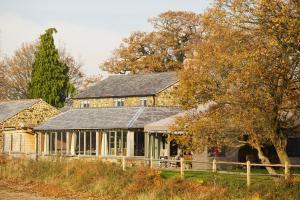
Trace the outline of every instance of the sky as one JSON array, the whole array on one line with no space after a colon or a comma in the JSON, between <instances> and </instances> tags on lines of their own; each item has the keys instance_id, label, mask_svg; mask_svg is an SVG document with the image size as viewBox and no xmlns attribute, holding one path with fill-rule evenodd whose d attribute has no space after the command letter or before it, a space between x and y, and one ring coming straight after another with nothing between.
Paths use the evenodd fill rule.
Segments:
<instances>
[{"instance_id":1,"label":"sky","mask_svg":"<svg viewBox=\"0 0 300 200\"><path fill-rule=\"evenodd\" d=\"M163 12L170 10L178 10L191 11L201 13L211 5L211 0L0 0L0 57L11 56L17 48L21 47L22 43L28 43L38 40L40 34L50 27L55 27L59 32L54 36L57 47L64 47L77 60L81 62L83 71L88 75L106 74L99 69L100 64L112 55L112 51L119 46L123 38L127 37L131 33L135 31L151 31L153 27L148 23L148 19L154 17Z\"/></svg>"}]
</instances>

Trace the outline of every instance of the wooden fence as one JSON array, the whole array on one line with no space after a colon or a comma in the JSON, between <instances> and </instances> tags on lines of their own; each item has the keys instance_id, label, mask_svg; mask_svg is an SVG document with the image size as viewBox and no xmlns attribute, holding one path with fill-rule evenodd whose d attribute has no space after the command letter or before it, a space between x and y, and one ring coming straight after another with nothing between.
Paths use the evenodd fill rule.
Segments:
<instances>
[{"instance_id":1,"label":"wooden fence","mask_svg":"<svg viewBox=\"0 0 300 200\"><path fill-rule=\"evenodd\" d=\"M244 162L235 162L219 161L215 159L211 161L188 160L184 160L184 158L180 158L180 160L157 159L141 157L114 156L104 156L106 157L98 156L85 156L81 155L79 156L43 156L39 158L54 158L55 160L74 159L82 159L80 158L86 159L108 161L116 161L121 163L123 171L125 171L127 167L131 164L139 162L140 163L145 163L151 168L157 168L161 170L168 170L173 169L171 170L179 171L181 178L184 178L185 171L191 171L191 170L185 168L186 164L196 163L205 164L211 168L209 169L202 169L200 170L192 169L192 171L201 171L205 171L214 173L235 174L239 175L246 176L246 181L248 188L251 184L251 176L262 176L283 177L287 180L291 176L300 176L300 174L295 173L291 173L290 168L299 168L300 170L300 165L294 165L287 162L284 164L269 164L251 163L250 161ZM283 173L271 174L260 174L251 172L252 167L274 167L283 169ZM218 165L225 165L241 167L246 169L246 173L241 172L237 172L222 170L218 170ZM175 167L171 168L166 167L161 169L161 163L170 163L174 164L175 162Z\"/></svg>"},{"instance_id":2,"label":"wooden fence","mask_svg":"<svg viewBox=\"0 0 300 200\"><path fill-rule=\"evenodd\" d=\"M214 173L237 174L246 176L246 181L248 188L251 184L251 177L256 175L257 176L270 176L274 177L283 176L287 180L291 176L300 176L300 174L290 173L290 168L300 168L300 165L293 165L286 162L283 164L269 164L251 163L250 161L244 162L235 162L219 161L214 158L211 162L192 160L184 160L184 158L180 158L180 160L174 160L145 158L129 157L121 156L123 157L101 157L102 160L117 160L121 161L123 171L125 171L127 167L127 163L130 161L141 161L149 163L150 168L156 168L160 169L160 165L154 165L154 162L163 163L178 163L179 168L173 169L174 170L180 171L181 178L184 178L184 172L189 170L185 169L185 163L199 163L211 165L211 169L201 170L191 170L194 171L205 171ZM251 167L271 167L282 168L284 173L270 174L265 174L251 173ZM217 170L219 164L226 165L233 165L242 167L246 169L246 173L239 172L219 171ZM169 167L164 169L170 169Z\"/></svg>"}]
</instances>

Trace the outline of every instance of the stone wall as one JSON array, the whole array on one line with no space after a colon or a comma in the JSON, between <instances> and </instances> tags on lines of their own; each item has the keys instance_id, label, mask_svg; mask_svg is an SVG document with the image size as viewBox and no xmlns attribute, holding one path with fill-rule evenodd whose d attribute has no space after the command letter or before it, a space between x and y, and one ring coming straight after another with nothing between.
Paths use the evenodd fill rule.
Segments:
<instances>
[{"instance_id":1,"label":"stone wall","mask_svg":"<svg viewBox=\"0 0 300 200\"><path fill-rule=\"evenodd\" d=\"M155 105L158 106L178 106L179 104L175 97L175 96L174 92L177 86L177 84L176 84L172 86L168 88L167 88L159 93L155 96Z\"/></svg>"},{"instance_id":2,"label":"stone wall","mask_svg":"<svg viewBox=\"0 0 300 200\"><path fill-rule=\"evenodd\" d=\"M3 150L3 143L4 145L3 136L3 132L4 128L13 128L17 130L22 128L25 127L30 128L35 126L41 123L58 114L59 110L45 102L41 100L37 103L33 105L33 106L22 111L7 120L1 125L0 126L0 152L4 151ZM27 137L31 138L31 135ZM27 139L31 141L33 140L29 139Z\"/></svg>"},{"instance_id":3,"label":"stone wall","mask_svg":"<svg viewBox=\"0 0 300 200\"><path fill-rule=\"evenodd\" d=\"M76 108L80 108L80 102L83 101L88 101L89 103L89 107L93 108L102 107L114 107L114 98L98 98L96 99L74 99L73 102L73 107ZM133 107L140 106L140 98L142 97L125 97L124 100L124 106L129 107ZM154 100L153 96L147 96L147 105L149 106L153 106L154 104Z\"/></svg>"},{"instance_id":4,"label":"stone wall","mask_svg":"<svg viewBox=\"0 0 300 200\"><path fill-rule=\"evenodd\" d=\"M174 98L174 89L176 88L177 84L173 85L160 92L157 95L153 96L147 96L147 106L177 106L179 105L178 101ZM73 102L73 108L80 108L80 102L83 101L88 101L89 103L89 107L93 108L102 107L114 107L114 98L94 98L90 99L74 99ZM135 107L140 106L140 98L142 97L124 97L124 106L129 107Z\"/></svg>"},{"instance_id":5,"label":"stone wall","mask_svg":"<svg viewBox=\"0 0 300 200\"><path fill-rule=\"evenodd\" d=\"M60 112L56 108L41 100L37 103L33 105L33 106L22 111L17 114L4 122L4 128L7 127L21 128L24 127L32 127L37 125L41 123L58 114Z\"/></svg>"}]
</instances>

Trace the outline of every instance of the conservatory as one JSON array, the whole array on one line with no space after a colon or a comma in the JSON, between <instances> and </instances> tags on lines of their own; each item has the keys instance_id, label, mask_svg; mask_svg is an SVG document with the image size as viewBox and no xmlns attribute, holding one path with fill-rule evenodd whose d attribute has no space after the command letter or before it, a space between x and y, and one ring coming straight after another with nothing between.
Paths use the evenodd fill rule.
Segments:
<instances>
[{"instance_id":1,"label":"conservatory","mask_svg":"<svg viewBox=\"0 0 300 200\"><path fill-rule=\"evenodd\" d=\"M37 138L36 143L37 155L42 156L78 156L82 157L99 156L103 157L108 156L147 156L149 147L149 139L148 135L144 133L144 125L167 117L178 113L180 109L172 107L123 107L121 108L106 108L72 109L55 117L44 123L34 128Z\"/></svg>"}]
</instances>

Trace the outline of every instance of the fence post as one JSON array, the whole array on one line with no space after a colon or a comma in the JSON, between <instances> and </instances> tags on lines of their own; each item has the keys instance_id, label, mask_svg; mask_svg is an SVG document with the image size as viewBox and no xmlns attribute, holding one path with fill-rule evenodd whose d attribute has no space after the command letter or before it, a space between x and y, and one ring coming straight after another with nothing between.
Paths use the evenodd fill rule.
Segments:
<instances>
[{"instance_id":1,"label":"fence post","mask_svg":"<svg viewBox=\"0 0 300 200\"><path fill-rule=\"evenodd\" d=\"M181 166L180 170L181 174L181 178L184 178L184 158L181 157L180 160L180 168Z\"/></svg>"},{"instance_id":2,"label":"fence post","mask_svg":"<svg viewBox=\"0 0 300 200\"><path fill-rule=\"evenodd\" d=\"M150 160L150 167L152 170L153 166L153 157L151 155Z\"/></svg>"},{"instance_id":3,"label":"fence post","mask_svg":"<svg viewBox=\"0 0 300 200\"><path fill-rule=\"evenodd\" d=\"M216 159L214 157L213 162L212 170L215 174L217 171L217 166Z\"/></svg>"},{"instance_id":4,"label":"fence post","mask_svg":"<svg viewBox=\"0 0 300 200\"><path fill-rule=\"evenodd\" d=\"M125 156L123 156L122 159L122 166L124 172L126 169Z\"/></svg>"},{"instance_id":5,"label":"fence post","mask_svg":"<svg viewBox=\"0 0 300 200\"><path fill-rule=\"evenodd\" d=\"M284 169L285 179L286 181L288 178L289 174L289 170L288 165L289 165L287 161L285 161Z\"/></svg>"},{"instance_id":6,"label":"fence post","mask_svg":"<svg viewBox=\"0 0 300 200\"><path fill-rule=\"evenodd\" d=\"M251 181L251 176L250 178L251 172L251 165L250 161L247 161L246 164L247 168L246 166L247 170L247 187L250 187Z\"/></svg>"}]
</instances>

